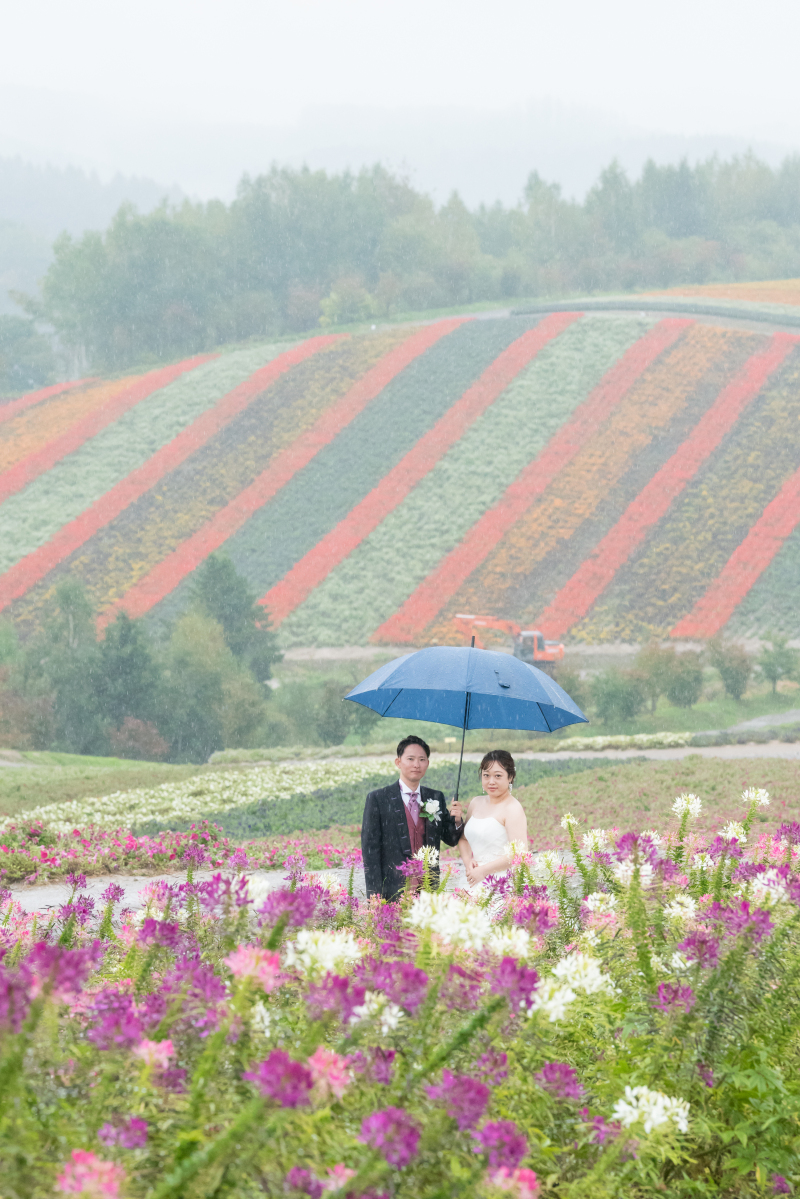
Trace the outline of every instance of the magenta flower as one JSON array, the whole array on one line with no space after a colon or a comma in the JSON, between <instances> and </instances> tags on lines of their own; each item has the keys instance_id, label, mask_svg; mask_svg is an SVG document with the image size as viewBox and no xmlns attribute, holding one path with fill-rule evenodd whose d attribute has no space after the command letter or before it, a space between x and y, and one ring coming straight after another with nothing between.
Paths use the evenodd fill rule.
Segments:
<instances>
[{"instance_id":1,"label":"magenta flower","mask_svg":"<svg viewBox=\"0 0 800 1199\"><path fill-rule=\"evenodd\" d=\"M718 962L719 941L706 931L699 928L676 947L684 953L688 961L696 964L703 968L715 968Z\"/></svg>"},{"instance_id":2,"label":"magenta flower","mask_svg":"<svg viewBox=\"0 0 800 1199\"><path fill-rule=\"evenodd\" d=\"M420 1135L419 1129L404 1109L393 1107L388 1107L365 1118L362 1124L359 1140L382 1153L388 1163L400 1169L404 1168L416 1156Z\"/></svg>"},{"instance_id":3,"label":"magenta flower","mask_svg":"<svg viewBox=\"0 0 800 1199\"><path fill-rule=\"evenodd\" d=\"M255 1070L242 1074L245 1079L254 1083L264 1096L273 1100L284 1107L295 1107L307 1105L310 1100L310 1093L315 1082L311 1070L306 1066L289 1058L288 1054L281 1050L274 1050L265 1061L260 1062Z\"/></svg>"},{"instance_id":4,"label":"magenta flower","mask_svg":"<svg viewBox=\"0 0 800 1199\"><path fill-rule=\"evenodd\" d=\"M328 973L321 982L310 985L307 996L307 1002L310 1018L321 1019L329 1012L338 1013L342 1022L347 1023L355 1009L364 1003L366 988L352 979Z\"/></svg>"},{"instance_id":5,"label":"magenta flower","mask_svg":"<svg viewBox=\"0 0 800 1199\"><path fill-rule=\"evenodd\" d=\"M309 1170L299 1167L294 1167L286 1174L285 1183L286 1189L298 1191L315 1199L321 1199L324 1189L323 1185Z\"/></svg>"},{"instance_id":6,"label":"magenta flower","mask_svg":"<svg viewBox=\"0 0 800 1199\"><path fill-rule=\"evenodd\" d=\"M527 1141L514 1122L503 1120L485 1124L482 1128L472 1134L476 1141L474 1152L488 1154L489 1164L492 1168L506 1167L512 1169L516 1168L528 1151Z\"/></svg>"},{"instance_id":7,"label":"magenta flower","mask_svg":"<svg viewBox=\"0 0 800 1199\"><path fill-rule=\"evenodd\" d=\"M529 1169L516 1169L512 1170L507 1167L501 1167L487 1173L487 1182L492 1186L501 1190L511 1192L513 1199L531 1199L538 1194L539 1183L535 1172Z\"/></svg>"},{"instance_id":8,"label":"magenta flower","mask_svg":"<svg viewBox=\"0 0 800 1199\"><path fill-rule=\"evenodd\" d=\"M759 944L763 937L770 935L774 928L769 912L764 909L755 909L751 911L748 901L743 901L738 905L732 905L725 907L717 903L713 904L708 914L710 920L720 923L730 936L746 935L755 944Z\"/></svg>"},{"instance_id":9,"label":"magenta flower","mask_svg":"<svg viewBox=\"0 0 800 1199\"><path fill-rule=\"evenodd\" d=\"M275 924L281 917L285 917L288 927L300 927L310 920L314 914L321 897L316 888L306 887L299 887L294 891L282 889L271 892L258 909L262 923Z\"/></svg>"},{"instance_id":10,"label":"magenta flower","mask_svg":"<svg viewBox=\"0 0 800 1199\"><path fill-rule=\"evenodd\" d=\"M364 979L370 989L383 991L392 1002L412 1013L418 1009L426 997L429 979L425 971L417 968L412 963L395 961L380 964L374 971L370 980Z\"/></svg>"},{"instance_id":11,"label":"magenta flower","mask_svg":"<svg viewBox=\"0 0 800 1199\"><path fill-rule=\"evenodd\" d=\"M81 873L75 873L71 872L66 875L66 882L76 890L86 887L87 883L87 878L85 874Z\"/></svg>"},{"instance_id":12,"label":"magenta flower","mask_svg":"<svg viewBox=\"0 0 800 1199\"><path fill-rule=\"evenodd\" d=\"M104 903L116 903L120 901L124 898L125 892L123 887L116 883L112 883L101 893L101 898Z\"/></svg>"},{"instance_id":13,"label":"magenta flower","mask_svg":"<svg viewBox=\"0 0 800 1199\"><path fill-rule=\"evenodd\" d=\"M352 1076L348 1066L348 1059L320 1045L313 1055L308 1058L308 1065L311 1071L315 1089L324 1100L331 1094L337 1099L341 1099L345 1091L352 1081Z\"/></svg>"},{"instance_id":14,"label":"magenta flower","mask_svg":"<svg viewBox=\"0 0 800 1199\"><path fill-rule=\"evenodd\" d=\"M192 843L185 847L182 854L182 862L188 866L190 863L196 867L201 867L208 859L208 855L206 849L198 843Z\"/></svg>"},{"instance_id":15,"label":"magenta flower","mask_svg":"<svg viewBox=\"0 0 800 1199\"><path fill-rule=\"evenodd\" d=\"M425 1090L431 1099L445 1104L448 1115L457 1121L459 1129L463 1130L474 1127L485 1111L490 1097L490 1088L478 1080L465 1075L455 1075L445 1068L442 1077L442 1084L438 1086L427 1086Z\"/></svg>"},{"instance_id":16,"label":"magenta flower","mask_svg":"<svg viewBox=\"0 0 800 1199\"><path fill-rule=\"evenodd\" d=\"M511 957L505 957L500 964L490 973L490 989L493 994L505 995L512 1010L517 1011L530 1005L539 977L536 971L527 967Z\"/></svg>"},{"instance_id":17,"label":"magenta flower","mask_svg":"<svg viewBox=\"0 0 800 1199\"><path fill-rule=\"evenodd\" d=\"M52 997L58 1002L71 1002L82 989L87 977L102 961L104 954L103 942L94 939L92 946L71 950L41 942L33 947L25 962L25 967L31 976L31 995L36 996L49 987Z\"/></svg>"},{"instance_id":18,"label":"magenta flower","mask_svg":"<svg viewBox=\"0 0 800 1199\"><path fill-rule=\"evenodd\" d=\"M448 973L441 988L439 997L448 1009L468 1010L472 1009L477 1001L481 988L481 977L477 972L468 970L461 966L455 964L450 966Z\"/></svg>"},{"instance_id":19,"label":"magenta flower","mask_svg":"<svg viewBox=\"0 0 800 1199\"><path fill-rule=\"evenodd\" d=\"M394 1050L375 1047L370 1051L371 1056L366 1056L362 1051L358 1051L349 1058L350 1065L356 1073L370 1076L376 1082L383 1085L388 1085L392 1082L393 1064L396 1055Z\"/></svg>"},{"instance_id":20,"label":"magenta flower","mask_svg":"<svg viewBox=\"0 0 800 1199\"><path fill-rule=\"evenodd\" d=\"M59 910L59 918L66 923L73 917L80 926L85 925L93 916L95 904L94 899L86 895L79 895L75 900L61 906Z\"/></svg>"},{"instance_id":21,"label":"magenta flower","mask_svg":"<svg viewBox=\"0 0 800 1199\"><path fill-rule=\"evenodd\" d=\"M63 1172L56 1178L56 1188L64 1193L79 1194L96 1199L115 1199L119 1194L119 1187L126 1177L123 1168L111 1162L101 1160L92 1152L77 1149L72 1151L71 1160L64 1165Z\"/></svg>"},{"instance_id":22,"label":"magenta flower","mask_svg":"<svg viewBox=\"0 0 800 1199\"><path fill-rule=\"evenodd\" d=\"M694 1007L696 1000L691 987L674 983L659 983L658 988L658 995L653 1001L654 1006L666 1013L676 1008L680 1008L688 1013Z\"/></svg>"},{"instance_id":23,"label":"magenta flower","mask_svg":"<svg viewBox=\"0 0 800 1199\"><path fill-rule=\"evenodd\" d=\"M490 1049L479 1058L475 1067L477 1074L484 1079L491 1085L497 1085L508 1076L507 1057L505 1053Z\"/></svg>"},{"instance_id":24,"label":"magenta flower","mask_svg":"<svg viewBox=\"0 0 800 1199\"><path fill-rule=\"evenodd\" d=\"M774 1194L791 1194L792 1190L790 1185L784 1176L774 1173L771 1177Z\"/></svg>"},{"instance_id":25,"label":"magenta flower","mask_svg":"<svg viewBox=\"0 0 800 1199\"><path fill-rule=\"evenodd\" d=\"M702 1063L698 1063L697 1066L698 1073L708 1088L713 1088L715 1080L712 1068Z\"/></svg>"},{"instance_id":26,"label":"magenta flower","mask_svg":"<svg viewBox=\"0 0 800 1199\"><path fill-rule=\"evenodd\" d=\"M591 1139L597 1144L602 1145L608 1140L612 1139L621 1131L622 1125L616 1122L607 1123L601 1116L597 1116L592 1119L588 1108L583 1108L580 1113L582 1118L586 1123L590 1123L592 1127Z\"/></svg>"},{"instance_id":27,"label":"magenta flower","mask_svg":"<svg viewBox=\"0 0 800 1199\"><path fill-rule=\"evenodd\" d=\"M800 823L796 822L785 822L780 825L775 835L777 839L785 841L792 845L796 845L800 844Z\"/></svg>"},{"instance_id":28,"label":"magenta flower","mask_svg":"<svg viewBox=\"0 0 800 1199\"><path fill-rule=\"evenodd\" d=\"M175 1052L172 1040L168 1039L160 1041L142 1039L132 1050L132 1054L140 1059L148 1066L162 1068L166 1067L170 1059Z\"/></svg>"},{"instance_id":29,"label":"magenta flower","mask_svg":"<svg viewBox=\"0 0 800 1199\"><path fill-rule=\"evenodd\" d=\"M97 1137L104 1145L109 1146L117 1145L127 1149L143 1147L147 1143L148 1129L147 1122L137 1117L132 1117L124 1124L117 1127L107 1121L98 1131Z\"/></svg>"},{"instance_id":30,"label":"magenta flower","mask_svg":"<svg viewBox=\"0 0 800 1199\"><path fill-rule=\"evenodd\" d=\"M146 918L142 923L138 940L145 945L160 946L172 950L178 949L183 940L183 936L179 924L173 922L161 921L151 918Z\"/></svg>"},{"instance_id":31,"label":"magenta flower","mask_svg":"<svg viewBox=\"0 0 800 1199\"><path fill-rule=\"evenodd\" d=\"M577 1077L576 1071L568 1063L551 1062L545 1064L540 1072L534 1076L536 1082L545 1090L558 1099L578 1101L582 1099L585 1090Z\"/></svg>"}]
</instances>

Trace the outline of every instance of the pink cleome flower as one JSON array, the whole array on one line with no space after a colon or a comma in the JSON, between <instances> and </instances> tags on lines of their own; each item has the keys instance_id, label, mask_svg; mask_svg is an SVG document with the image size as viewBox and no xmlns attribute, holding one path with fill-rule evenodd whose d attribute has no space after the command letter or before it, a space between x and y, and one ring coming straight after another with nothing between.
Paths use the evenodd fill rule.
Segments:
<instances>
[{"instance_id":1,"label":"pink cleome flower","mask_svg":"<svg viewBox=\"0 0 800 1199\"><path fill-rule=\"evenodd\" d=\"M254 978L268 993L278 985L280 970L280 959L278 953L272 953L257 945L241 945L223 961L237 979Z\"/></svg>"},{"instance_id":2,"label":"pink cleome flower","mask_svg":"<svg viewBox=\"0 0 800 1199\"><path fill-rule=\"evenodd\" d=\"M175 1052L171 1038L161 1041L142 1039L132 1050L133 1055L140 1058L147 1066L156 1066L163 1069L167 1066L169 1060Z\"/></svg>"},{"instance_id":3,"label":"pink cleome flower","mask_svg":"<svg viewBox=\"0 0 800 1199\"><path fill-rule=\"evenodd\" d=\"M315 1086L320 1095L326 1097L330 1093L340 1100L352 1080L352 1075L348 1068L348 1060L335 1052L320 1045L313 1055L308 1058L308 1065L311 1070Z\"/></svg>"},{"instance_id":4,"label":"pink cleome flower","mask_svg":"<svg viewBox=\"0 0 800 1199\"><path fill-rule=\"evenodd\" d=\"M71 1160L65 1163L63 1171L56 1179L56 1188L64 1193L81 1194L97 1199L115 1199L119 1194L120 1184L124 1181L125 1173L121 1167L111 1162L100 1159L92 1152L78 1149L72 1151Z\"/></svg>"},{"instance_id":5,"label":"pink cleome flower","mask_svg":"<svg viewBox=\"0 0 800 1199\"><path fill-rule=\"evenodd\" d=\"M501 1167L487 1173L486 1181L492 1186L504 1191L511 1192L515 1199L532 1199L538 1193L539 1183L535 1172L526 1168L513 1170L506 1167Z\"/></svg>"},{"instance_id":6,"label":"pink cleome flower","mask_svg":"<svg viewBox=\"0 0 800 1199\"><path fill-rule=\"evenodd\" d=\"M324 1190L333 1191L339 1190L351 1179L355 1176L356 1171L347 1167L342 1163L339 1163L329 1169L327 1177L322 1184Z\"/></svg>"}]
</instances>

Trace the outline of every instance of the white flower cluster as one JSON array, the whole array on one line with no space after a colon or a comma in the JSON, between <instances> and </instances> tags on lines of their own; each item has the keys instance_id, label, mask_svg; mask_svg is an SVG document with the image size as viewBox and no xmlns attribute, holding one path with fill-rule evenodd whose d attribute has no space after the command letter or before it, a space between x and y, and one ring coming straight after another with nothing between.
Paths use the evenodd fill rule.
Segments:
<instances>
[{"instance_id":1,"label":"white flower cluster","mask_svg":"<svg viewBox=\"0 0 800 1199\"><path fill-rule=\"evenodd\" d=\"M789 894L785 880L776 869L772 868L754 877L749 886L750 894L753 902L760 906L770 906L788 900Z\"/></svg>"},{"instance_id":2,"label":"white flower cluster","mask_svg":"<svg viewBox=\"0 0 800 1199\"><path fill-rule=\"evenodd\" d=\"M526 958L530 950L531 937L527 930L519 926L505 927L494 927L485 946L500 957L510 956L521 958Z\"/></svg>"},{"instance_id":3,"label":"white flower cluster","mask_svg":"<svg viewBox=\"0 0 800 1199\"><path fill-rule=\"evenodd\" d=\"M671 810L680 817L687 815L693 818L697 818L700 814L702 809L702 804L700 798L696 795L692 793L683 793L675 799Z\"/></svg>"},{"instance_id":4,"label":"white flower cluster","mask_svg":"<svg viewBox=\"0 0 800 1199\"><path fill-rule=\"evenodd\" d=\"M613 735L590 737L575 737L542 742L542 749L553 751L565 751L580 750L593 751L609 749L627 749L631 748L646 749L682 747L690 746L693 734L690 732L662 732L658 733L644 733L632 735Z\"/></svg>"},{"instance_id":5,"label":"white flower cluster","mask_svg":"<svg viewBox=\"0 0 800 1199\"><path fill-rule=\"evenodd\" d=\"M561 820L561 827L566 830L571 826L576 826L579 824L579 820L569 812L564 814Z\"/></svg>"},{"instance_id":6,"label":"white flower cluster","mask_svg":"<svg viewBox=\"0 0 800 1199\"><path fill-rule=\"evenodd\" d=\"M628 858L613 865L612 872L616 880L623 886L631 886L636 870L636 866L633 858ZM653 866L648 862L640 862L638 867L639 873L639 885L644 888L652 884L653 874Z\"/></svg>"},{"instance_id":7,"label":"white flower cluster","mask_svg":"<svg viewBox=\"0 0 800 1199\"><path fill-rule=\"evenodd\" d=\"M398 1005L388 1000L386 996L378 992L366 991L364 1003L355 1007L350 1018L350 1024L355 1024L363 1020L378 1018L381 1034L386 1037L390 1032L395 1031L404 1017L404 1013Z\"/></svg>"},{"instance_id":8,"label":"white flower cluster","mask_svg":"<svg viewBox=\"0 0 800 1199\"><path fill-rule=\"evenodd\" d=\"M532 859L530 847L525 841L512 841L507 845L506 849L512 863L517 864L524 862L529 864Z\"/></svg>"},{"instance_id":9,"label":"white flower cluster","mask_svg":"<svg viewBox=\"0 0 800 1199\"><path fill-rule=\"evenodd\" d=\"M550 873L555 874L563 864L561 854L557 851L551 850L541 851L539 858L539 864Z\"/></svg>"},{"instance_id":10,"label":"white flower cluster","mask_svg":"<svg viewBox=\"0 0 800 1199\"><path fill-rule=\"evenodd\" d=\"M296 967L305 973L333 972L357 960L362 954L353 934L345 931L332 931L304 928L299 930L294 941L287 946L285 954L285 964L289 967Z\"/></svg>"},{"instance_id":11,"label":"white flower cluster","mask_svg":"<svg viewBox=\"0 0 800 1199\"><path fill-rule=\"evenodd\" d=\"M603 851L609 845L609 834L607 830L603 829L593 829L583 834L582 841L584 853L588 855L597 852Z\"/></svg>"},{"instance_id":12,"label":"white flower cluster","mask_svg":"<svg viewBox=\"0 0 800 1199\"><path fill-rule=\"evenodd\" d=\"M611 978L603 972L598 959L579 951L569 954L558 963L554 969L552 978L542 980L538 985L528 1015L541 1010L552 1023L564 1018L568 1007L575 999L579 990L591 995L600 992L612 994L615 988Z\"/></svg>"},{"instance_id":13,"label":"white flower cluster","mask_svg":"<svg viewBox=\"0 0 800 1199\"><path fill-rule=\"evenodd\" d=\"M743 802L749 805L754 804L758 807L767 807L770 803L770 797L768 791L762 788L751 788L744 790L741 797Z\"/></svg>"},{"instance_id":14,"label":"white flower cluster","mask_svg":"<svg viewBox=\"0 0 800 1199\"><path fill-rule=\"evenodd\" d=\"M708 853L704 852L698 852L693 855L692 863L695 868L706 871L712 870L714 866L714 861Z\"/></svg>"},{"instance_id":15,"label":"white flower cluster","mask_svg":"<svg viewBox=\"0 0 800 1199\"><path fill-rule=\"evenodd\" d=\"M617 897L610 893L596 892L592 892L585 898L584 902L591 911L603 915L610 914L617 903Z\"/></svg>"},{"instance_id":16,"label":"white flower cluster","mask_svg":"<svg viewBox=\"0 0 800 1199\"><path fill-rule=\"evenodd\" d=\"M670 1122L674 1123L679 1132L688 1132L689 1103L643 1086L633 1087L625 1086L625 1098L617 1101L613 1109L613 1116L627 1128L641 1120L644 1126L644 1131L649 1134L652 1130Z\"/></svg>"},{"instance_id":17,"label":"white flower cluster","mask_svg":"<svg viewBox=\"0 0 800 1199\"><path fill-rule=\"evenodd\" d=\"M413 854L415 860L423 862L427 867L431 868L437 866L439 862L440 856L439 850L432 846L424 846Z\"/></svg>"},{"instance_id":18,"label":"white flower cluster","mask_svg":"<svg viewBox=\"0 0 800 1199\"><path fill-rule=\"evenodd\" d=\"M263 1036L268 1036L271 1028L271 1022L272 1018L270 1013L263 1002L259 1000L253 1006L250 1013L251 1026L255 1032Z\"/></svg>"},{"instance_id":19,"label":"white flower cluster","mask_svg":"<svg viewBox=\"0 0 800 1199\"><path fill-rule=\"evenodd\" d=\"M461 946L465 948L479 950L486 944L493 930L490 914L485 910L459 899L452 894L422 892L416 896L406 917L407 923L413 928L430 931L441 937L447 944Z\"/></svg>"},{"instance_id":20,"label":"white flower cluster","mask_svg":"<svg viewBox=\"0 0 800 1199\"><path fill-rule=\"evenodd\" d=\"M720 835L726 839L735 839L741 844L747 843L747 837L743 825L737 821L730 821L721 831Z\"/></svg>"},{"instance_id":21,"label":"white flower cluster","mask_svg":"<svg viewBox=\"0 0 800 1199\"><path fill-rule=\"evenodd\" d=\"M664 912L667 918L681 924L687 923L695 917L697 910L697 903L689 894L679 894L672 899L665 907Z\"/></svg>"},{"instance_id":22,"label":"white flower cluster","mask_svg":"<svg viewBox=\"0 0 800 1199\"><path fill-rule=\"evenodd\" d=\"M192 821L209 814L262 801L267 801L296 794L308 795L321 788L359 782L376 771L375 763L328 762L324 763L279 764L246 770L218 770L193 776L182 781L103 796L40 806L29 813L32 818L42 820L57 831L71 831L76 825L93 824L106 828L129 828L153 818L166 823L171 820ZM0 824L0 828L14 821L9 818Z\"/></svg>"},{"instance_id":23,"label":"white flower cluster","mask_svg":"<svg viewBox=\"0 0 800 1199\"><path fill-rule=\"evenodd\" d=\"M653 845L657 846L661 844L663 840L663 835L655 830L645 830L641 835L648 838L652 841Z\"/></svg>"}]
</instances>

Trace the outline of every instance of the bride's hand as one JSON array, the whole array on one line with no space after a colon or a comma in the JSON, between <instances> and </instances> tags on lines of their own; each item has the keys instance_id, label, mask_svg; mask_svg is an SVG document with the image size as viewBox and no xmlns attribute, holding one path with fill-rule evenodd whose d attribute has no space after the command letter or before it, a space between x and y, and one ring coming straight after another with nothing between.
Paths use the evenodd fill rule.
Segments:
<instances>
[{"instance_id":1,"label":"bride's hand","mask_svg":"<svg viewBox=\"0 0 800 1199\"><path fill-rule=\"evenodd\" d=\"M479 866L477 862L473 860L469 867L465 867L466 876L468 881L472 886L482 881L485 876L483 869Z\"/></svg>"}]
</instances>

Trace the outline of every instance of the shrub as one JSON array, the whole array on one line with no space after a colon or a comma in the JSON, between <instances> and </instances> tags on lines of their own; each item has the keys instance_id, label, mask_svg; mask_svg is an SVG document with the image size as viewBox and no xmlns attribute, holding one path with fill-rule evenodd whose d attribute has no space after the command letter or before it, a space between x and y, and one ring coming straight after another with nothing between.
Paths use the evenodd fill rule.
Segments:
<instances>
[{"instance_id":1,"label":"shrub","mask_svg":"<svg viewBox=\"0 0 800 1199\"><path fill-rule=\"evenodd\" d=\"M116 757L159 761L163 760L169 751L169 744L160 734L157 728L151 723L127 716L119 728L109 730L109 740L113 752Z\"/></svg>"},{"instance_id":2,"label":"shrub","mask_svg":"<svg viewBox=\"0 0 800 1199\"><path fill-rule=\"evenodd\" d=\"M597 714L603 723L632 720L644 707L647 696L646 685L639 673L612 668L596 675L592 680L590 686L593 703Z\"/></svg>"},{"instance_id":3,"label":"shrub","mask_svg":"<svg viewBox=\"0 0 800 1199\"><path fill-rule=\"evenodd\" d=\"M692 650L675 655L668 678L666 693L669 702L677 707L690 708L699 700L702 692L703 674L700 654Z\"/></svg>"},{"instance_id":4,"label":"shrub","mask_svg":"<svg viewBox=\"0 0 800 1199\"><path fill-rule=\"evenodd\" d=\"M741 646L723 641L720 636L711 640L708 644L709 659L712 666L718 671L726 693L736 701L740 700L746 689L753 668L751 659Z\"/></svg>"},{"instance_id":5,"label":"shrub","mask_svg":"<svg viewBox=\"0 0 800 1199\"><path fill-rule=\"evenodd\" d=\"M766 643L762 648L758 660L759 669L763 677L771 683L773 695L777 692L777 683L782 679L792 679L796 677L800 668L800 656L796 650L788 646L788 638L770 631L766 635Z\"/></svg>"},{"instance_id":6,"label":"shrub","mask_svg":"<svg viewBox=\"0 0 800 1199\"><path fill-rule=\"evenodd\" d=\"M675 655L674 647L662 647L659 642L653 639L639 651L635 660L635 669L643 680L651 711L655 713L658 699L666 690L674 669Z\"/></svg>"}]
</instances>

